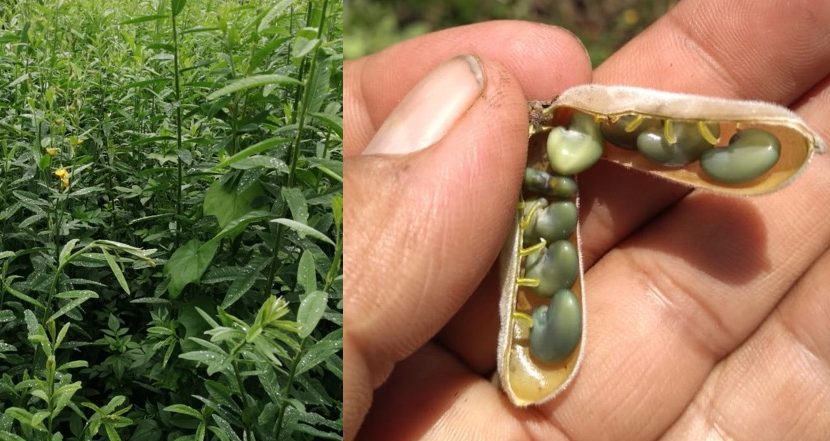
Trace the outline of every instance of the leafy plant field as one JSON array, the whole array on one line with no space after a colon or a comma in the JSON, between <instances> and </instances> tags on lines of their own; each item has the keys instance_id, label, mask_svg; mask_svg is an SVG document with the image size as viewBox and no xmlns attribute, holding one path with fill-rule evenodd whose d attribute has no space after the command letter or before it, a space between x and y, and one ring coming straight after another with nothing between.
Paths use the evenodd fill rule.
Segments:
<instances>
[{"instance_id":1,"label":"leafy plant field","mask_svg":"<svg viewBox=\"0 0 830 441\"><path fill-rule=\"evenodd\" d=\"M216 440L220 441L342 439L342 2L337 0L123 0L0 0L0 440Z\"/></svg>"}]
</instances>

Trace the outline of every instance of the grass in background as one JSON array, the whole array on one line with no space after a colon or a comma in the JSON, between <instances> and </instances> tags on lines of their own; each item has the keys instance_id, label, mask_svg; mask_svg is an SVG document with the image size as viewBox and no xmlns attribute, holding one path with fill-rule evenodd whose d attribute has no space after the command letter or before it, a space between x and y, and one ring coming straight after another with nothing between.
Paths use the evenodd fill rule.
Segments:
<instances>
[{"instance_id":1,"label":"grass in background","mask_svg":"<svg viewBox=\"0 0 830 441\"><path fill-rule=\"evenodd\" d=\"M13 440L215 440L342 439L342 2L331 0L294 1L290 0L141 0L122 2L43 0L0 1L0 441Z\"/></svg>"},{"instance_id":2,"label":"grass in background","mask_svg":"<svg viewBox=\"0 0 830 441\"><path fill-rule=\"evenodd\" d=\"M435 30L460 25L498 19L516 19L546 23L561 26L571 30L582 40L588 49L593 65L597 66L612 53L673 6L678 0L569 0L561 1L539 0L488 0L477 2L465 0L400 0L389 2L381 2L374 0L348 0L346 19L346 58L355 58L375 52L400 41Z\"/></svg>"}]
</instances>

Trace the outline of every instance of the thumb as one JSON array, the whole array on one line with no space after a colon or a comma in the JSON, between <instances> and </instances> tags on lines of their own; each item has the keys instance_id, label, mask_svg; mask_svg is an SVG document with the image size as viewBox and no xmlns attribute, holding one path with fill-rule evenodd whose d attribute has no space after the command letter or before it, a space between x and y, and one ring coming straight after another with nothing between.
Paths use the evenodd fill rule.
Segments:
<instances>
[{"instance_id":1,"label":"thumb","mask_svg":"<svg viewBox=\"0 0 830 441\"><path fill-rule=\"evenodd\" d=\"M362 154L345 159L345 303L345 377L344 388L346 439L352 439L371 401L372 391L384 381L393 365L427 342L465 302L495 260L514 213L526 153L527 135L527 105L518 81L497 63L470 56L460 56L443 63L421 80L395 108Z\"/></svg>"}]
</instances>

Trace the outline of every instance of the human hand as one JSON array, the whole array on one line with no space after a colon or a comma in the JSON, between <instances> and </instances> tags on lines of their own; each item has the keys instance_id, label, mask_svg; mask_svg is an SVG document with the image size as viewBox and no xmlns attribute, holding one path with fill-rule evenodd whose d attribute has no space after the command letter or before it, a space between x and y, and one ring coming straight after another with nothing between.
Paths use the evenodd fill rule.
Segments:
<instances>
[{"instance_id":1,"label":"human hand","mask_svg":"<svg viewBox=\"0 0 830 441\"><path fill-rule=\"evenodd\" d=\"M830 297L824 288L830 281L830 178L828 157L817 157L804 175L782 191L757 198L735 199L687 189L603 162L580 176L582 239L588 314L587 343L582 368L571 387L553 402L527 409L515 409L489 379L495 367L498 287L492 274L485 276L511 223L525 159L527 99L549 99L565 88L591 79L584 51L563 31L528 23L500 22L464 27L429 35L346 65L346 197L345 416L346 440L354 438L367 410L372 406L360 432L361 439L650 439L655 438L824 439L830 428ZM682 3L594 72L594 81L709 95L767 100L789 105L826 138L830 140L830 40L817 30L830 26L830 5L818 2L752 2L752 8L723 2L690 0ZM462 59L449 67L466 85L447 89L434 112L437 120L389 113L420 78L440 63L464 52L478 56L486 80L480 94ZM438 142L413 154L397 156L372 155L388 148L423 147ZM462 116L443 125L437 114L453 103ZM409 133L377 128L387 119L387 127L409 127Z\"/></svg>"}]
</instances>

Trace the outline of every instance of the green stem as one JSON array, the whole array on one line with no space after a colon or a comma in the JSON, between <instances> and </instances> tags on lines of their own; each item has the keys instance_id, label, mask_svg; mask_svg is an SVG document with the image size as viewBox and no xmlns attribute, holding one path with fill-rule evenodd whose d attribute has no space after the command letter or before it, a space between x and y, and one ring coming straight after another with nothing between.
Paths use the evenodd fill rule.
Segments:
<instances>
[{"instance_id":1,"label":"green stem","mask_svg":"<svg viewBox=\"0 0 830 441\"><path fill-rule=\"evenodd\" d=\"M340 262L342 258L343 249L342 240L342 233L339 227L337 231L335 254L331 262L330 267L326 275L324 291L328 292L339 272L340 268Z\"/></svg>"},{"instance_id":2,"label":"green stem","mask_svg":"<svg viewBox=\"0 0 830 441\"><path fill-rule=\"evenodd\" d=\"M173 38L174 58L174 81L176 104L176 114L177 148L176 152L177 158L177 180L176 203L176 216L175 221L176 227L174 244L177 249L180 241L182 206L183 166L180 154L182 147L182 123L181 102L179 62L178 39L176 16L173 10L173 2L170 0Z\"/></svg>"},{"instance_id":3,"label":"green stem","mask_svg":"<svg viewBox=\"0 0 830 441\"><path fill-rule=\"evenodd\" d=\"M53 433L53 415L52 415L54 407L54 382L56 366L56 361L54 355L47 356L47 372L48 394L49 399L48 406L49 417L48 418L48 427L47 440L51 440Z\"/></svg>"},{"instance_id":4,"label":"green stem","mask_svg":"<svg viewBox=\"0 0 830 441\"><path fill-rule=\"evenodd\" d=\"M317 57L320 45L318 45L311 55L310 67L307 76L303 82L304 88L301 108L299 113L297 131L291 149L290 170L284 186L288 188L293 187L295 179L297 165L299 158L300 148L311 92L310 82L315 76L317 65ZM277 271L280 265L279 252L284 234L283 224L279 224L275 233L272 261L270 265L268 278L265 287L265 295L268 295L273 285ZM321 21L318 30L318 39L321 35L325 24L328 0L324 0L322 8Z\"/></svg>"},{"instance_id":5,"label":"green stem","mask_svg":"<svg viewBox=\"0 0 830 441\"><path fill-rule=\"evenodd\" d=\"M277 421L276 435L275 439L279 440L283 427L284 427L285 415L287 409L288 403L287 397L289 396L300 360L304 354L305 350L306 337L301 340L299 348L292 362L287 381L284 386L280 396L282 402L280 406L280 410Z\"/></svg>"}]
</instances>

